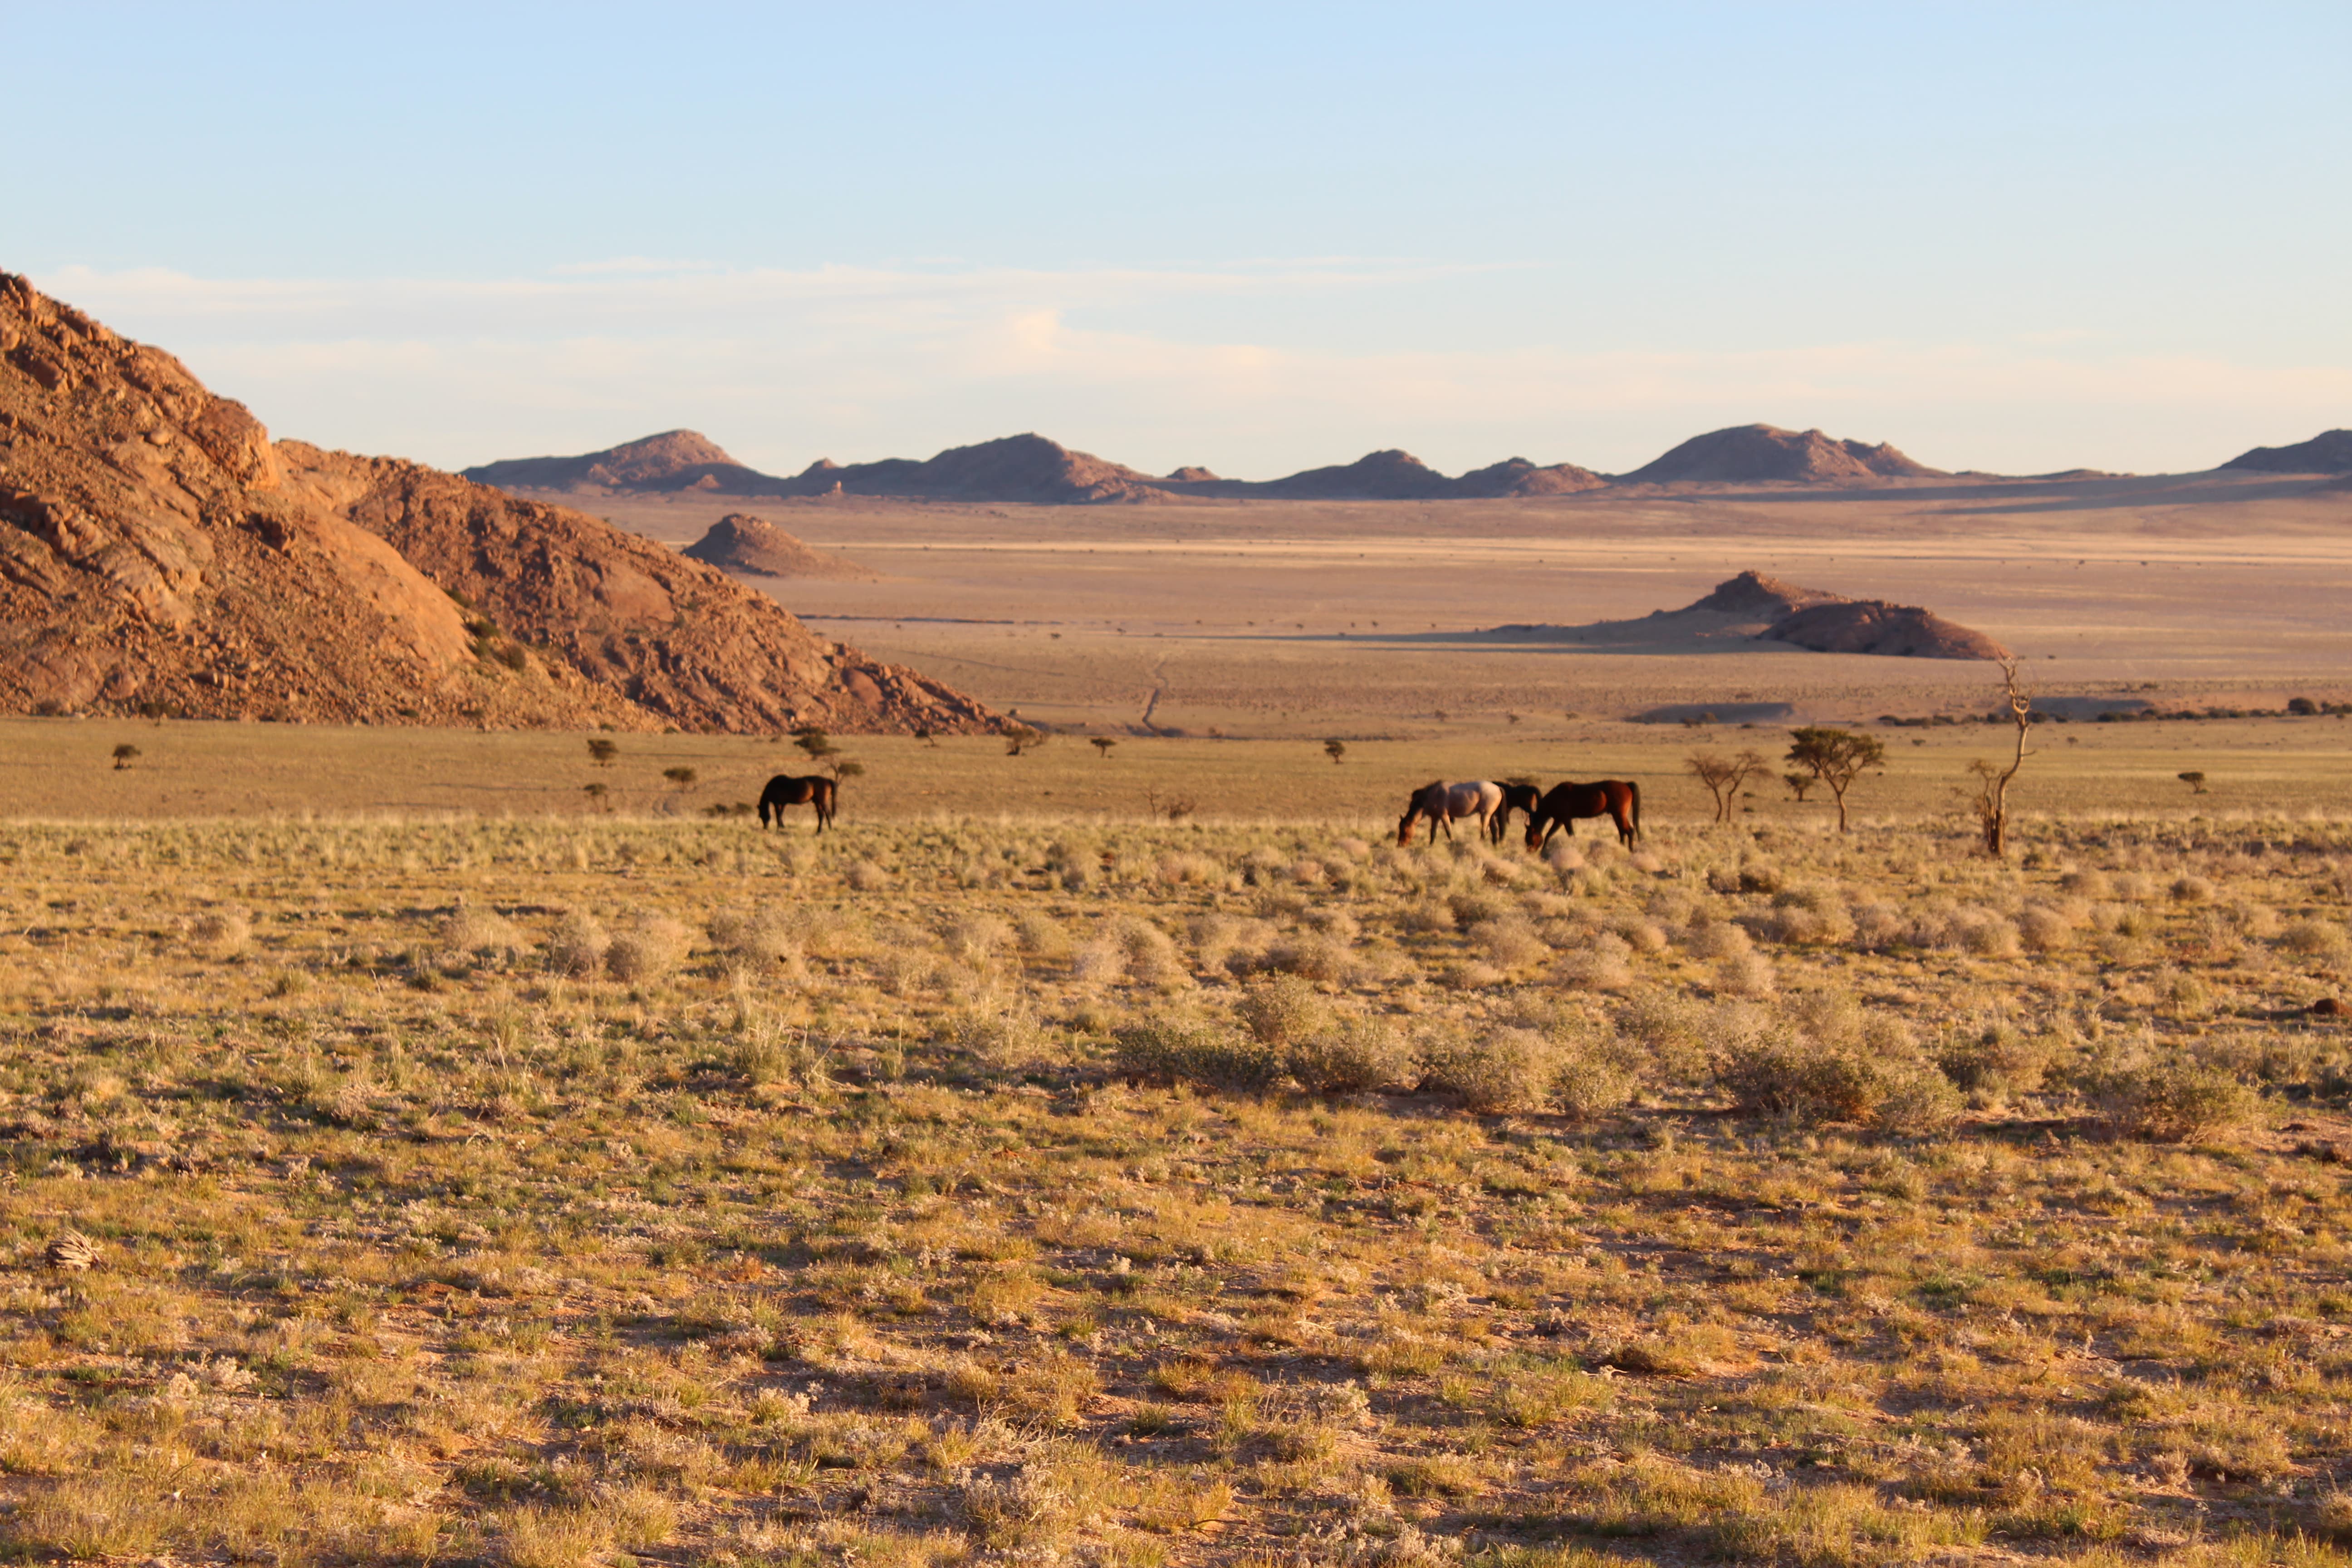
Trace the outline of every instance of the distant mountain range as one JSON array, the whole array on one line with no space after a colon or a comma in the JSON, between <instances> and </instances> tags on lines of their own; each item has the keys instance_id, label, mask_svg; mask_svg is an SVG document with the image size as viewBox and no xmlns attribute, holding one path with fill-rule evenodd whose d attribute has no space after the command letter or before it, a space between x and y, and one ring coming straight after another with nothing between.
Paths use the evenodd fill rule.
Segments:
<instances>
[{"instance_id":1,"label":"distant mountain range","mask_svg":"<svg viewBox=\"0 0 2352 1568\"><path fill-rule=\"evenodd\" d=\"M1422 500L1561 495L1614 487L1764 483L1842 485L1956 477L1914 460L1895 447L1756 424L1696 436L1630 473L1612 477L1570 464L1538 465L1520 457L1450 478L1401 449L1377 450L1350 464L1315 468L1265 482L1226 479L1195 466L1156 477L1030 433L949 449L925 460L897 458L845 466L823 458L793 477L768 475L740 463L700 434L679 429L582 456L509 459L463 470L475 482L504 488L594 493L691 492L762 498L886 497L934 501L1067 503L1158 502L1188 499ZM2352 431L2335 430L2296 446L2257 448L2222 465L2221 468L2304 474L2352 473ZM2113 477L2077 469L2042 479Z\"/></svg>"}]
</instances>

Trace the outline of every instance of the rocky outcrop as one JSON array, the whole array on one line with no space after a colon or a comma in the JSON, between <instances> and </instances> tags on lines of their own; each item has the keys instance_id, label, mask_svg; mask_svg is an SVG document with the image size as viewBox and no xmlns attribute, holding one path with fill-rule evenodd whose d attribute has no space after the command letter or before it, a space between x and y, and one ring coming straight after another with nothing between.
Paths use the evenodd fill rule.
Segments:
<instances>
[{"instance_id":1,"label":"rocky outcrop","mask_svg":"<svg viewBox=\"0 0 2352 1568\"><path fill-rule=\"evenodd\" d=\"M1754 636L1817 651L1879 656L1996 660L2008 657L2006 648L1983 634L1948 621L1921 607L1898 605L1881 600L1856 600L1827 591L1807 588L1748 569L1717 585L1710 593L1670 616L1705 613L1762 625Z\"/></svg>"},{"instance_id":2,"label":"rocky outcrop","mask_svg":"<svg viewBox=\"0 0 2352 1568\"><path fill-rule=\"evenodd\" d=\"M1712 592L1685 608L1775 622L1806 606L1828 603L1848 603L1841 595L1800 586L1748 569L1717 585Z\"/></svg>"},{"instance_id":3,"label":"rocky outcrop","mask_svg":"<svg viewBox=\"0 0 2352 1568\"><path fill-rule=\"evenodd\" d=\"M1857 441L1832 439L1817 429L1800 433L1758 424L1715 431L1684 442L1641 468L1619 477L1622 483L1741 482L1787 481L1813 483L1937 476L1943 472L1917 463L1889 445L1870 446Z\"/></svg>"},{"instance_id":4,"label":"rocky outcrop","mask_svg":"<svg viewBox=\"0 0 2352 1568\"><path fill-rule=\"evenodd\" d=\"M1765 630L1759 637L1822 652L1932 658L1996 660L2009 657L2006 648L1985 635L1941 618L1927 609L1876 601L1838 601L1802 607Z\"/></svg>"},{"instance_id":5,"label":"rocky outcrop","mask_svg":"<svg viewBox=\"0 0 2352 1568\"><path fill-rule=\"evenodd\" d=\"M747 513L731 513L719 519L697 542L685 548L682 554L730 572L782 578L807 578L838 580L871 579L876 574L848 560L813 549L769 520Z\"/></svg>"},{"instance_id":6,"label":"rocky outcrop","mask_svg":"<svg viewBox=\"0 0 2352 1568\"><path fill-rule=\"evenodd\" d=\"M159 711L214 718L763 731L808 721L847 731L994 728L998 716L948 689L818 637L781 607L716 570L572 510L527 501L419 465L276 443L241 405L212 395L170 354L124 340L18 278L0 273L0 711Z\"/></svg>"},{"instance_id":7,"label":"rocky outcrop","mask_svg":"<svg viewBox=\"0 0 2352 1568\"><path fill-rule=\"evenodd\" d=\"M2307 441L2280 447L2256 447L2219 466L2223 469L2302 474L2352 474L2352 429L2336 429L2325 432Z\"/></svg>"}]
</instances>

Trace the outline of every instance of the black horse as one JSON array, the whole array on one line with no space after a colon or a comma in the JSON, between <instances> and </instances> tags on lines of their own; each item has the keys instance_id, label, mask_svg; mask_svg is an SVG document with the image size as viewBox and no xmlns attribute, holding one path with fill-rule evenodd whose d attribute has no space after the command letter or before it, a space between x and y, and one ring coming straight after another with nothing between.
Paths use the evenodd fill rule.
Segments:
<instances>
[{"instance_id":1,"label":"black horse","mask_svg":"<svg viewBox=\"0 0 2352 1568\"><path fill-rule=\"evenodd\" d=\"M757 804L762 829L769 827L772 818L780 828L784 807L803 804L814 805L820 834L835 820L838 792L837 781L825 775L794 776L779 775L769 780Z\"/></svg>"},{"instance_id":2,"label":"black horse","mask_svg":"<svg viewBox=\"0 0 2352 1568\"><path fill-rule=\"evenodd\" d=\"M1500 845L1503 841L1512 815L1516 812L1524 814L1532 819L1539 805L1539 787L1532 784L1503 783L1500 786L1503 800L1489 822L1489 837L1492 844Z\"/></svg>"},{"instance_id":3,"label":"black horse","mask_svg":"<svg viewBox=\"0 0 2352 1568\"><path fill-rule=\"evenodd\" d=\"M1639 784L1630 781L1606 780L1590 783L1563 783L1546 792L1530 816L1525 846L1531 851L1540 851L1556 827L1573 836L1572 819L1608 816L1615 822L1622 847L1632 847L1640 832Z\"/></svg>"}]
</instances>

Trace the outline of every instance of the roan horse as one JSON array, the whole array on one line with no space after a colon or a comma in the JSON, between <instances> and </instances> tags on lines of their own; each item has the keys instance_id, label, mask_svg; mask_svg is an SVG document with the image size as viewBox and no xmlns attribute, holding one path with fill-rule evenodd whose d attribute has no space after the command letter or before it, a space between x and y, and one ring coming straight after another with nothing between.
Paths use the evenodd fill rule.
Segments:
<instances>
[{"instance_id":1,"label":"roan horse","mask_svg":"<svg viewBox=\"0 0 2352 1568\"><path fill-rule=\"evenodd\" d=\"M1503 801L1502 787L1486 780L1450 784L1436 781L1412 793L1398 828L1398 846L1409 845L1415 821L1425 818L1430 824L1429 839L1433 844L1441 826L1452 839L1451 820L1475 817L1483 834Z\"/></svg>"},{"instance_id":2,"label":"roan horse","mask_svg":"<svg viewBox=\"0 0 2352 1568\"><path fill-rule=\"evenodd\" d=\"M1498 786L1501 792L1501 803L1489 823L1489 840L1498 846L1506 836L1511 816L1516 811L1532 819L1538 805L1540 791L1537 784L1519 783L1503 783Z\"/></svg>"},{"instance_id":3,"label":"roan horse","mask_svg":"<svg viewBox=\"0 0 2352 1568\"><path fill-rule=\"evenodd\" d=\"M1640 832L1640 795L1638 784L1631 781L1605 780L1590 783L1561 783L1547 792L1530 815L1525 847L1531 851L1540 851L1556 827L1573 836L1572 819L1609 816L1618 829L1621 844L1631 848Z\"/></svg>"},{"instance_id":4,"label":"roan horse","mask_svg":"<svg viewBox=\"0 0 2352 1568\"><path fill-rule=\"evenodd\" d=\"M794 776L779 775L769 780L759 799L758 809L763 832L770 825L772 816L776 826L781 827L784 807L803 804L814 805L817 820L816 831L821 833L835 820L838 792L837 781L825 775Z\"/></svg>"}]
</instances>

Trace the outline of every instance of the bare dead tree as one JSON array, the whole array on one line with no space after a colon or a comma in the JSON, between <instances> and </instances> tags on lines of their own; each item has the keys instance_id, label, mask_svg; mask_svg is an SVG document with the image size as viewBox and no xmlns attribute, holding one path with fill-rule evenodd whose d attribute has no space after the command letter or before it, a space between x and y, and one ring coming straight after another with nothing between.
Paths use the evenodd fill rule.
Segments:
<instances>
[{"instance_id":1,"label":"bare dead tree","mask_svg":"<svg viewBox=\"0 0 2352 1568\"><path fill-rule=\"evenodd\" d=\"M1685 758L1685 767L1714 796L1717 823L1731 821L1738 795L1748 784L1766 773L1769 765L1760 754L1750 748L1733 757L1712 752L1696 752Z\"/></svg>"},{"instance_id":2,"label":"bare dead tree","mask_svg":"<svg viewBox=\"0 0 2352 1568\"><path fill-rule=\"evenodd\" d=\"M1972 804L1979 816L1986 853L1997 858L2005 855L2007 817L2007 790L2030 754L2025 745L2033 719L2032 709L2032 693L2014 657L2005 657L2000 660L2003 684L2002 701L2014 727L2013 754L2006 769L1981 758L1969 763L1978 784Z\"/></svg>"}]
</instances>

